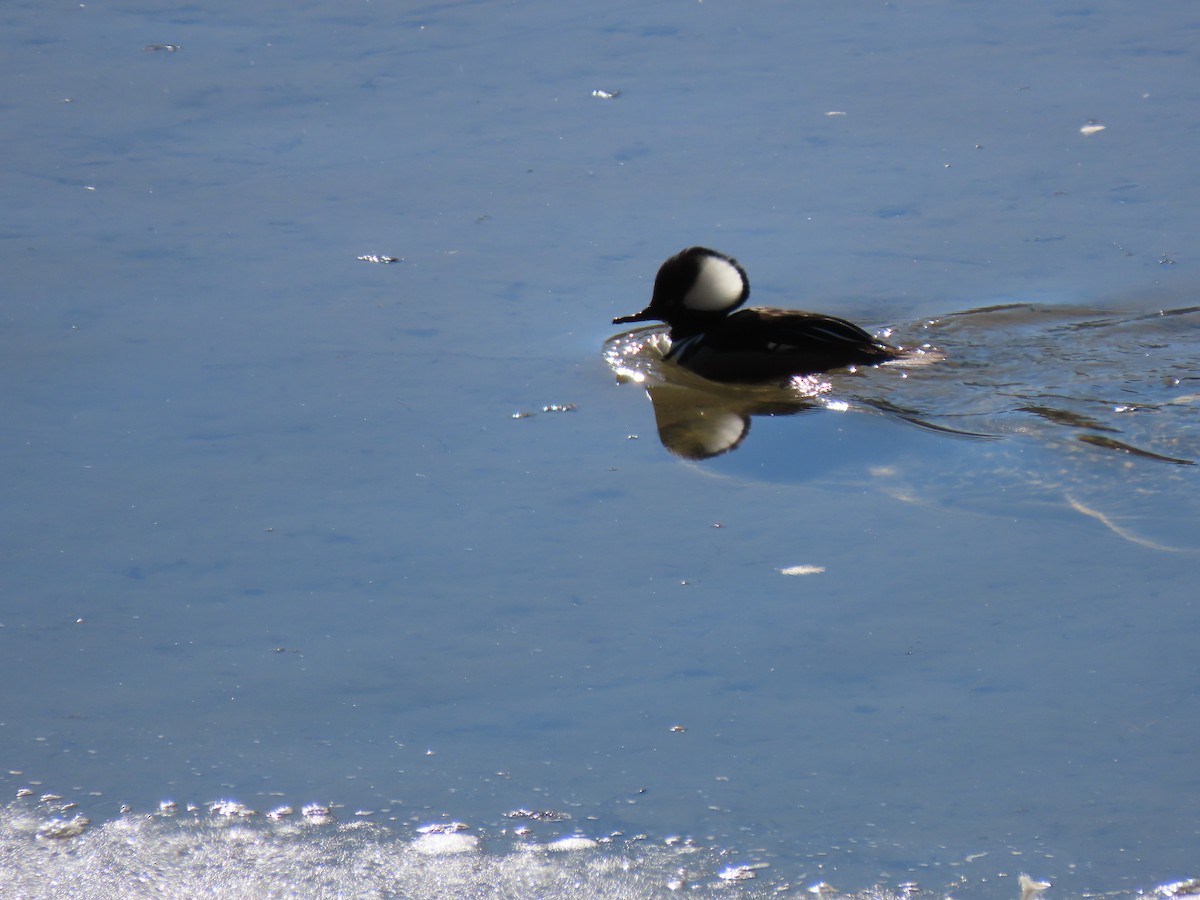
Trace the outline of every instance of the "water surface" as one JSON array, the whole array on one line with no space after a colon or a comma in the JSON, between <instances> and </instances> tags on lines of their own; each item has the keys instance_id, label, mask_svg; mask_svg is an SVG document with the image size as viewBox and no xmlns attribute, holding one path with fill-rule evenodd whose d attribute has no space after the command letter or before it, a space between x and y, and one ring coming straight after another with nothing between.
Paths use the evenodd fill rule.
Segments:
<instances>
[{"instance_id":1,"label":"water surface","mask_svg":"<svg viewBox=\"0 0 1200 900\"><path fill-rule=\"evenodd\" d=\"M223 895L658 896L675 891L805 895L808 887L1014 898L1023 871L1065 897L1146 889L1194 875L1197 708L1195 324L1197 25L1190 4L1051 3L729 4L707 1L578 8L541 3L7 6L1 14L5 84L2 357L4 400L0 746L11 804L0 815L2 878L24 896L183 895L210 884ZM738 450L700 462L667 451L642 387L618 383L602 353L611 318L643 304L660 260L698 242L739 256L761 304L810 307L937 344L946 362L902 377L886 369L833 380L829 406L798 415L757 416Z\"/></svg>"}]
</instances>

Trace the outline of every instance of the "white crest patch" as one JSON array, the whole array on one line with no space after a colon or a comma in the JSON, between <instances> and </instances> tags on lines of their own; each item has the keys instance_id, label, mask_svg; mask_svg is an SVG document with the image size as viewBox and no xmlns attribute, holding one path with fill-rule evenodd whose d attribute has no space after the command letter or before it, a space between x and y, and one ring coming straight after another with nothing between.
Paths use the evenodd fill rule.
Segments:
<instances>
[{"instance_id":1,"label":"white crest patch","mask_svg":"<svg viewBox=\"0 0 1200 900\"><path fill-rule=\"evenodd\" d=\"M722 257L706 256L701 261L695 283L683 296L683 306L691 310L713 312L731 308L740 301L744 288L742 275L736 267Z\"/></svg>"}]
</instances>

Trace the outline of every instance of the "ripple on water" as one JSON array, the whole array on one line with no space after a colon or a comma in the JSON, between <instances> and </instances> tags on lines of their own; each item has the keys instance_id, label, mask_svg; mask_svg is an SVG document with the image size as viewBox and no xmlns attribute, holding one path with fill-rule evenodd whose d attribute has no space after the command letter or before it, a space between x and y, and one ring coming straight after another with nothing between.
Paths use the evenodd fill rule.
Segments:
<instances>
[{"instance_id":1,"label":"ripple on water","mask_svg":"<svg viewBox=\"0 0 1200 900\"><path fill-rule=\"evenodd\" d=\"M653 402L660 439L672 453L691 460L730 455L715 464L724 473L759 479L870 487L906 501L962 507L999 515L1083 515L1123 538L1158 550L1200 550L1193 523L1200 520L1197 484L1200 454L1200 307L1136 311L1008 303L899 326L888 338L903 346L936 348L915 366L894 364L803 379L784 385L746 386L714 384L663 361L670 342L661 327L639 329L612 337L604 346L605 359L620 380L643 385ZM838 423L835 436L810 413L871 413ZM924 436L895 430L916 427Z\"/></svg>"}]
</instances>

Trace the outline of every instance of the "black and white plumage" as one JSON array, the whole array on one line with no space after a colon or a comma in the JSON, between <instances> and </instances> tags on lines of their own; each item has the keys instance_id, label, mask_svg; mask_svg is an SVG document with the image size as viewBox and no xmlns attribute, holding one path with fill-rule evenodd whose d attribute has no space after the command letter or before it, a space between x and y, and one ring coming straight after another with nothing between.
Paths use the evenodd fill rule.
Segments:
<instances>
[{"instance_id":1,"label":"black and white plumage","mask_svg":"<svg viewBox=\"0 0 1200 900\"><path fill-rule=\"evenodd\" d=\"M708 379L723 382L765 382L852 366L877 364L906 357L906 351L885 343L847 320L816 313L753 307L735 311L749 298L749 280L744 268L733 257L705 247L689 247L665 261L658 271L650 304L641 312L613 319L615 325L659 319L669 325L672 345L666 358Z\"/></svg>"}]
</instances>

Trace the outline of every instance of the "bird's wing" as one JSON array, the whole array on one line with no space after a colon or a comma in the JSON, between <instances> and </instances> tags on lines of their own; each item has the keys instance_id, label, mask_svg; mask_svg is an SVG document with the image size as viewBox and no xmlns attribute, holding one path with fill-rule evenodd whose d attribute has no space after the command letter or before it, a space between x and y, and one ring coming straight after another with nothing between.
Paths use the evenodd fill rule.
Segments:
<instances>
[{"instance_id":1,"label":"bird's wing","mask_svg":"<svg viewBox=\"0 0 1200 900\"><path fill-rule=\"evenodd\" d=\"M832 350L839 348L855 348L868 353L873 349L890 350L888 346L860 327L840 318L814 313L766 309L747 309L730 316L723 330L732 341L760 343L763 350L770 352L789 352L826 347Z\"/></svg>"}]
</instances>

